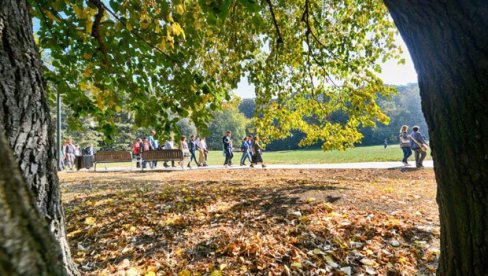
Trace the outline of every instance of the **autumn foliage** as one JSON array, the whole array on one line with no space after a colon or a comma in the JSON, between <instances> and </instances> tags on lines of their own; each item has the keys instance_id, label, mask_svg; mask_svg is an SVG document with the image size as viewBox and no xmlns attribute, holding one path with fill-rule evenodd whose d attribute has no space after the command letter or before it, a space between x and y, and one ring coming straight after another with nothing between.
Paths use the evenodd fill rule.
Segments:
<instances>
[{"instance_id":1,"label":"autumn foliage","mask_svg":"<svg viewBox=\"0 0 488 276\"><path fill-rule=\"evenodd\" d=\"M68 231L74 258L86 274L153 275L238 275L323 274L346 275L361 273L387 275L433 274L437 266L439 229L438 214L434 200L435 184L433 171L335 170L259 170L252 173L248 170L234 171L202 171L162 173L89 173L61 175L68 226Z\"/></svg>"}]
</instances>

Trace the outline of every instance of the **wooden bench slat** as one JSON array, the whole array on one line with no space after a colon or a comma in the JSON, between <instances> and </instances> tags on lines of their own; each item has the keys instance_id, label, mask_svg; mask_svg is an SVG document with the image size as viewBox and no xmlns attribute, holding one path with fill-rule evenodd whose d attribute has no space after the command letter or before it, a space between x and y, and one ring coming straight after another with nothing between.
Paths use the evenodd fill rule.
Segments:
<instances>
[{"instance_id":1,"label":"wooden bench slat","mask_svg":"<svg viewBox=\"0 0 488 276\"><path fill-rule=\"evenodd\" d=\"M109 163L112 162L128 162L132 161L132 156L130 152L126 151L103 151L95 153L94 162L102 163L103 162Z\"/></svg>"},{"instance_id":2,"label":"wooden bench slat","mask_svg":"<svg viewBox=\"0 0 488 276\"><path fill-rule=\"evenodd\" d=\"M160 150L146 151L141 154L142 159L145 161L169 161L174 160L172 161L179 160L183 160L183 154L181 150L176 149L173 149L169 150Z\"/></svg>"}]
</instances>

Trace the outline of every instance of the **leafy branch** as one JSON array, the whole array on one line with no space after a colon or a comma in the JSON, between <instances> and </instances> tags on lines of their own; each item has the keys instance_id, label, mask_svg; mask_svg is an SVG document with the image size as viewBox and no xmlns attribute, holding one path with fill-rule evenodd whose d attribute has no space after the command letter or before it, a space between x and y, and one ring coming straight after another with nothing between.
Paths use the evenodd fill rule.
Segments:
<instances>
[{"instance_id":1,"label":"leafy branch","mask_svg":"<svg viewBox=\"0 0 488 276\"><path fill-rule=\"evenodd\" d=\"M271 0L266 0L267 3L269 7L273 22L274 25L276 30L277 36L277 45L283 44L283 39L280 30L274 11L273 6L271 2Z\"/></svg>"}]
</instances>

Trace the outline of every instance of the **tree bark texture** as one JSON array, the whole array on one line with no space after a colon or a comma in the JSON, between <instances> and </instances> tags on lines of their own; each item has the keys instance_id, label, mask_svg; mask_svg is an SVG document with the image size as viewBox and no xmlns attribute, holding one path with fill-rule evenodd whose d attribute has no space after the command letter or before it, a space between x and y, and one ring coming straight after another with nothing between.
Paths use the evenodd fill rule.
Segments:
<instances>
[{"instance_id":1,"label":"tree bark texture","mask_svg":"<svg viewBox=\"0 0 488 276\"><path fill-rule=\"evenodd\" d=\"M50 232L46 222L37 209L33 198L13 157L12 152L6 139L3 133L0 133L0 152L4 153L0 157L0 275L67 275L64 269L62 252L58 243Z\"/></svg>"},{"instance_id":2,"label":"tree bark texture","mask_svg":"<svg viewBox=\"0 0 488 276\"><path fill-rule=\"evenodd\" d=\"M435 166L436 179L438 184L437 201L439 206L441 227L441 253L438 275L488 275L488 107L488 0L438 0L434 1L416 0L384 0L411 54L418 76L423 112L429 127L430 142Z\"/></svg>"},{"instance_id":3,"label":"tree bark texture","mask_svg":"<svg viewBox=\"0 0 488 276\"><path fill-rule=\"evenodd\" d=\"M28 188L32 193L37 206L42 216L46 219L51 231L59 242L63 253L64 261L67 271L71 274L77 274L76 268L71 258L66 236L65 225L55 161L54 150L53 127L50 119L39 56L34 42L32 24L25 0L0 0L0 134L6 136L12 152L21 171ZM5 150L1 155L1 159L9 150Z\"/></svg>"}]
</instances>

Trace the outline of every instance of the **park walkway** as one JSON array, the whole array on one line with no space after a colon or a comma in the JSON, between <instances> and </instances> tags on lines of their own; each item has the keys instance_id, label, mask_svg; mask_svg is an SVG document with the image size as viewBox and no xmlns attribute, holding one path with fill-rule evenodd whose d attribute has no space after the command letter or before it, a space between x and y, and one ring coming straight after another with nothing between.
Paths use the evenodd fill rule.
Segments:
<instances>
[{"instance_id":1,"label":"park walkway","mask_svg":"<svg viewBox=\"0 0 488 276\"><path fill-rule=\"evenodd\" d=\"M336 163L314 164L267 164L265 169L415 169L415 166L404 166L399 162L359 162L357 163ZM226 168L222 165L211 165L206 167L198 167L194 166L190 169L185 167L186 170L228 170L251 169L248 165L244 166L235 165ZM134 168L120 167L105 167L99 164L97 172L118 171L140 171L141 169L133 167ZM162 163L155 169L148 168L143 171L181 171L182 167L175 167L163 168ZM428 160L424 162L425 168L433 168L433 160ZM260 165L259 165L252 169L262 169ZM89 170L93 172L93 169ZM86 171L85 169L80 171Z\"/></svg>"}]
</instances>

